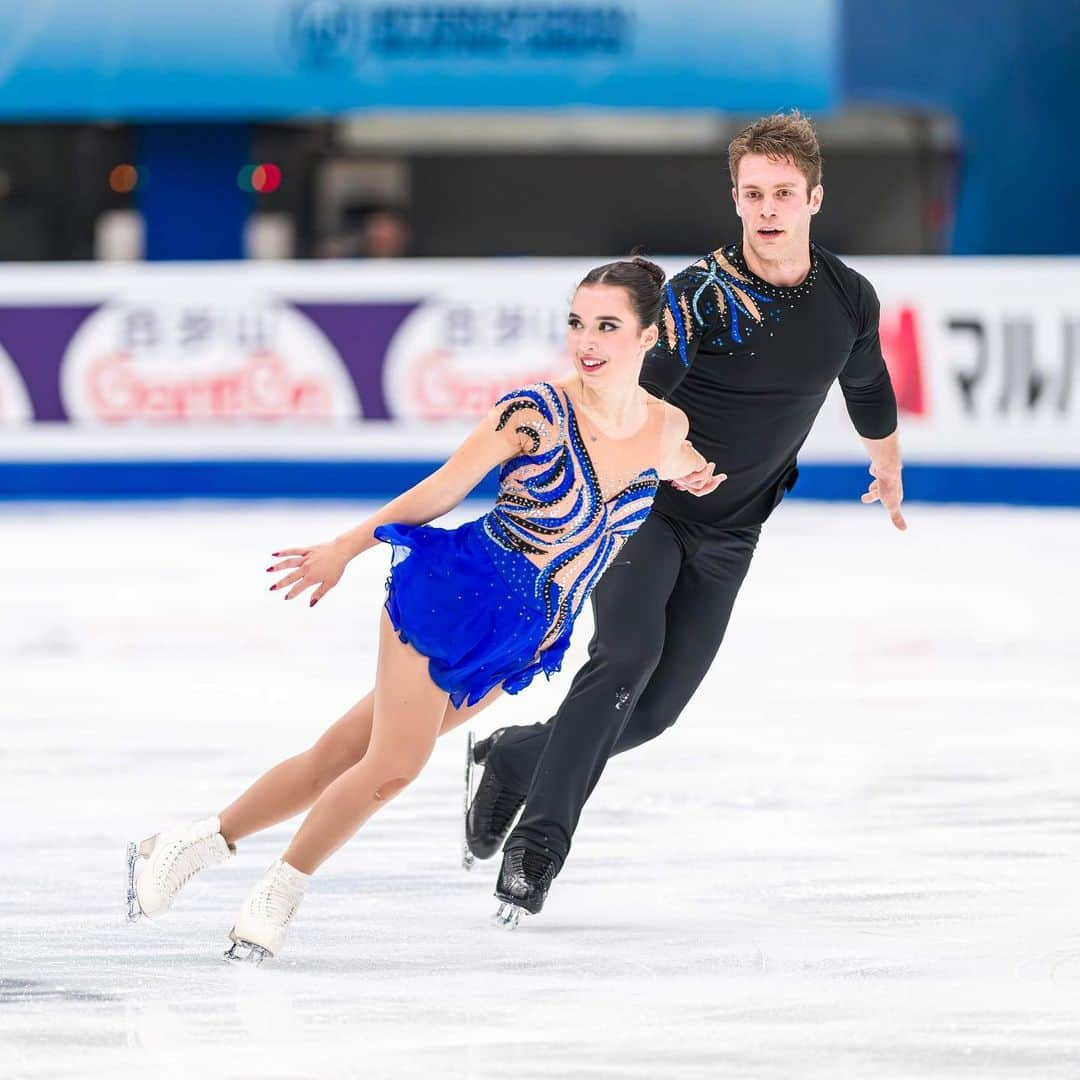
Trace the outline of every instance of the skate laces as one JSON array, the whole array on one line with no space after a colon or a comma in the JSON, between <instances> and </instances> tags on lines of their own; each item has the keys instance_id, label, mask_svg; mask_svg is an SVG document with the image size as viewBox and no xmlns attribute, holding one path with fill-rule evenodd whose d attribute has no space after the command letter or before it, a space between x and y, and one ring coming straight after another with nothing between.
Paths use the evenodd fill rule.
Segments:
<instances>
[{"instance_id":1,"label":"skate laces","mask_svg":"<svg viewBox=\"0 0 1080 1080\"><path fill-rule=\"evenodd\" d=\"M528 849L514 848L505 852L506 866L512 876L520 878L530 884L538 885L546 891L550 887L555 875L554 860Z\"/></svg>"},{"instance_id":2,"label":"skate laces","mask_svg":"<svg viewBox=\"0 0 1080 1080\"><path fill-rule=\"evenodd\" d=\"M169 845L158 867L157 880L162 891L177 893L199 872L216 863L217 859L211 860L213 835L192 840L178 839Z\"/></svg>"},{"instance_id":3,"label":"skate laces","mask_svg":"<svg viewBox=\"0 0 1080 1080\"><path fill-rule=\"evenodd\" d=\"M295 885L289 878L286 871L281 866L275 866L251 900L250 909L253 914L281 926L286 926L295 913L303 896L303 890Z\"/></svg>"},{"instance_id":4,"label":"skate laces","mask_svg":"<svg viewBox=\"0 0 1080 1080\"><path fill-rule=\"evenodd\" d=\"M524 801L524 797L499 783L497 792L491 802L489 818L491 831L496 835L500 835L508 829L514 817Z\"/></svg>"},{"instance_id":5,"label":"skate laces","mask_svg":"<svg viewBox=\"0 0 1080 1080\"><path fill-rule=\"evenodd\" d=\"M522 868L526 877L541 883L546 890L553 880L555 872L555 866L552 860L530 850L525 850L522 862Z\"/></svg>"}]
</instances>

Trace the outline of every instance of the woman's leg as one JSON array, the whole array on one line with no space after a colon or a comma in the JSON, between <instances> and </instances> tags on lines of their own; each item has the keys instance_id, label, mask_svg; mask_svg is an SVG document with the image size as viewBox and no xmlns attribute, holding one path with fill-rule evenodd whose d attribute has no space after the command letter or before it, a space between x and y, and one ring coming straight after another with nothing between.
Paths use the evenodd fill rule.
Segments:
<instances>
[{"instance_id":1,"label":"woman's leg","mask_svg":"<svg viewBox=\"0 0 1080 1080\"><path fill-rule=\"evenodd\" d=\"M363 758L335 779L318 798L282 858L289 865L309 875L352 836L366 819L405 787L417 776L429 757L444 720L448 695L430 680L427 659L397 637L384 610L381 617L379 653L374 698L374 718L369 745Z\"/></svg>"},{"instance_id":2,"label":"woman's leg","mask_svg":"<svg viewBox=\"0 0 1080 1080\"><path fill-rule=\"evenodd\" d=\"M439 732L440 737L471 719L485 709L501 696L502 692L501 686L496 686L474 705L456 708L448 702Z\"/></svg>"},{"instance_id":3,"label":"woman's leg","mask_svg":"<svg viewBox=\"0 0 1080 1080\"><path fill-rule=\"evenodd\" d=\"M220 814L221 833L230 844L291 817L309 808L331 782L363 757L370 739L374 710L374 690L351 708L337 721L307 750L283 761L265 773Z\"/></svg>"},{"instance_id":4,"label":"woman's leg","mask_svg":"<svg viewBox=\"0 0 1080 1080\"><path fill-rule=\"evenodd\" d=\"M234 844L241 839L292 817L310 808L326 788L343 773L362 759L368 748L373 724L375 694L373 690L353 706L307 750L285 760L265 773L220 814L221 832L227 842ZM496 687L475 705L456 709L447 701L439 734L445 734L478 714L500 696L501 688Z\"/></svg>"}]
</instances>

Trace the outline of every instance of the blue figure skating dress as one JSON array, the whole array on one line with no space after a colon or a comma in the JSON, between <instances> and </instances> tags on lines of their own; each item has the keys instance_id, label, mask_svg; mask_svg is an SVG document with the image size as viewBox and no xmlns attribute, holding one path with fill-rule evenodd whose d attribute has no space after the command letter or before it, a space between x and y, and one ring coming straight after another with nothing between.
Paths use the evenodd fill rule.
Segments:
<instances>
[{"instance_id":1,"label":"blue figure skating dress","mask_svg":"<svg viewBox=\"0 0 1080 1080\"><path fill-rule=\"evenodd\" d=\"M495 507L483 517L455 529L397 524L379 526L373 535L394 547L385 608L399 637L429 659L431 679L448 693L455 707L475 704L497 685L512 694L523 690L540 671L549 677L559 670L578 614L603 571L649 513L659 482L657 470L666 405L651 399L646 422L637 434L619 441L597 436L590 453L570 399L561 388L543 382L506 394L496 405L498 430L512 425L523 451L502 465Z\"/></svg>"}]
</instances>

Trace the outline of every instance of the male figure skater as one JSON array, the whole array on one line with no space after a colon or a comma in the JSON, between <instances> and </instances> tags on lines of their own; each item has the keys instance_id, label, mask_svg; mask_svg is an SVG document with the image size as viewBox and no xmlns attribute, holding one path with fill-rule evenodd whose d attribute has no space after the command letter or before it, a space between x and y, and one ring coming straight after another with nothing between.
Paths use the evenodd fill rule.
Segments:
<instances>
[{"instance_id":1,"label":"male figure skater","mask_svg":"<svg viewBox=\"0 0 1080 1080\"><path fill-rule=\"evenodd\" d=\"M821 153L811 122L797 113L766 116L744 129L728 146L733 200L742 225L742 240L722 246L676 275L667 285L658 346L647 357L640 383L686 412L694 445L729 476L720 487L710 467L686 479L680 491L664 484L649 518L624 548L592 595L596 629L588 654L556 716L545 723L502 728L476 745L472 758L485 769L467 816L466 843L477 858L494 855L523 802L524 812L506 845L496 893L510 922L523 910L536 914L567 856L579 816L610 755L633 749L673 725L713 662L764 522L797 479L796 457L834 379L839 379L851 419L869 454L872 482L861 501L882 503L896 529L904 530L895 398L879 345L879 303L870 282L810 240L811 221L822 205Z\"/></svg>"}]
</instances>

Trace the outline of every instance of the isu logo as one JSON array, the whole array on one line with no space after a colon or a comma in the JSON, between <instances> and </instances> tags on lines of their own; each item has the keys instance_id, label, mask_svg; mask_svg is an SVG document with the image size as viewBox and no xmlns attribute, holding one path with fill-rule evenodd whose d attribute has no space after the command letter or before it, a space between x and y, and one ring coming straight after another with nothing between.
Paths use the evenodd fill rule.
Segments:
<instances>
[{"instance_id":1,"label":"isu logo","mask_svg":"<svg viewBox=\"0 0 1080 1080\"><path fill-rule=\"evenodd\" d=\"M358 44L359 16L352 5L335 0L305 0L292 6L287 18L287 34L290 50L304 65L320 69L342 64L349 61Z\"/></svg>"}]
</instances>

